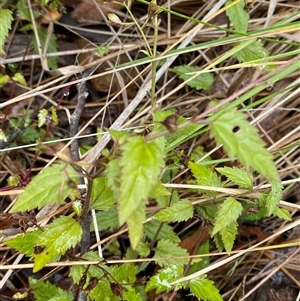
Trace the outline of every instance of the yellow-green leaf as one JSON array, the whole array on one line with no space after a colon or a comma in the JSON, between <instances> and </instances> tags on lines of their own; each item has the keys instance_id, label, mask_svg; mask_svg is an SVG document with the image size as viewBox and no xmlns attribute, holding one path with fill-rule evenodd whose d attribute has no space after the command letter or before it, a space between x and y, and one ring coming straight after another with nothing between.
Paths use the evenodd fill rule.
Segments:
<instances>
[{"instance_id":1,"label":"yellow-green leaf","mask_svg":"<svg viewBox=\"0 0 300 301\"><path fill-rule=\"evenodd\" d=\"M164 152L163 148L159 142L155 140L148 142L145 141L143 137L130 137L124 145L121 146L122 152L122 157L119 163L121 168L120 172L121 176L120 195L118 201L118 210L120 225L127 221L130 216L141 205L143 207L152 188L158 181L159 174L164 166Z\"/></svg>"},{"instance_id":2,"label":"yellow-green leaf","mask_svg":"<svg viewBox=\"0 0 300 301\"><path fill-rule=\"evenodd\" d=\"M210 168L191 162L188 163L188 164L193 174L196 179L198 184L201 185L215 187L221 187L221 181L217 174ZM213 191L209 191L211 192L205 192L209 195L214 195L217 193Z\"/></svg>"},{"instance_id":3,"label":"yellow-green leaf","mask_svg":"<svg viewBox=\"0 0 300 301\"><path fill-rule=\"evenodd\" d=\"M38 127L42 127L46 122L46 118L48 114L48 111L45 109L41 109L38 114Z\"/></svg>"},{"instance_id":4,"label":"yellow-green leaf","mask_svg":"<svg viewBox=\"0 0 300 301\"><path fill-rule=\"evenodd\" d=\"M192 217L193 215L193 207L190 201L188 200L182 200L174 204L169 207L162 210L155 215L155 219L156 218L161 221L165 222L169 222L186 221Z\"/></svg>"},{"instance_id":5,"label":"yellow-green leaf","mask_svg":"<svg viewBox=\"0 0 300 301\"><path fill-rule=\"evenodd\" d=\"M278 217L282 219L291 221L292 219L290 213L288 212L289 211L283 208L280 208L276 207L273 212L273 215Z\"/></svg>"},{"instance_id":6,"label":"yellow-green leaf","mask_svg":"<svg viewBox=\"0 0 300 301\"><path fill-rule=\"evenodd\" d=\"M67 291L60 288L56 285L52 284L48 281L45 282L40 279L36 279L32 278L29 277L29 282L31 289L31 291L34 296L36 301L42 301L46 300L53 301L72 301L74 300L74 296L72 292Z\"/></svg>"},{"instance_id":7,"label":"yellow-green leaf","mask_svg":"<svg viewBox=\"0 0 300 301\"><path fill-rule=\"evenodd\" d=\"M237 228L238 224L236 221L233 221L233 222L221 229L219 233L220 233L224 246L226 251L229 252L231 251L234 243L237 232Z\"/></svg>"},{"instance_id":8,"label":"yellow-green leaf","mask_svg":"<svg viewBox=\"0 0 300 301\"><path fill-rule=\"evenodd\" d=\"M233 25L235 30L241 33L246 33L248 28L249 15L244 9L245 3L244 1L240 1L230 7L226 10L226 14ZM237 1L234 0L230 0L226 2L226 5L230 5L232 3Z\"/></svg>"},{"instance_id":9,"label":"yellow-green leaf","mask_svg":"<svg viewBox=\"0 0 300 301\"><path fill-rule=\"evenodd\" d=\"M156 220L152 220L149 222L147 222L144 226L146 236L152 240L155 238L158 240L165 239L171 240L172 242L177 243L180 241L179 237L177 236L173 230L173 228L165 223L162 224L160 221Z\"/></svg>"},{"instance_id":10,"label":"yellow-green leaf","mask_svg":"<svg viewBox=\"0 0 300 301\"><path fill-rule=\"evenodd\" d=\"M180 265L183 265L188 263L189 259L187 258L188 254L187 250L182 248L177 244L167 239L164 239L159 241L155 249L155 253L154 258L157 258L156 263L161 266ZM159 258L165 258L163 259L157 259ZM178 258L173 258L173 257L177 257ZM184 257L185 258L180 258L180 257Z\"/></svg>"},{"instance_id":11,"label":"yellow-green leaf","mask_svg":"<svg viewBox=\"0 0 300 301\"><path fill-rule=\"evenodd\" d=\"M174 264L174 265L169 266L162 268L157 271L156 275L152 276L146 285L145 290L147 292L151 290L156 289L156 293L158 294L173 289L177 290L185 286L187 284L184 282L175 285L175 288L169 284L183 277L183 266Z\"/></svg>"},{"instance_id":12,"label":"yellow-green leaf","mask_svg":"<svg viewBox=\"0 0 300 301\"><path fill-rule=\"evenodd\" d=\"M201 275L203 276L193 278L189 283L190 287L191 293L200 300L207 301L223 301L223 299L218 290L214 285L214 282L208 279L206 279L206 275Z\"/></svg>"},{"instance_id":13,"label":"yellow-green leaf","mask_svg":"<svg viewBox=\"0 0 300 301\"><path fill-rule=\"evenodd\" d=\"M3 48L2 48L4 44L5 40L8 35L9 31L11 28L11 24L13 20L12 11L8 9L0 9L0 52L4 53Z\"/></svg>"},{"instance_id":14,"label":"yellow-green leaf","mask_svg":"<svg viewBox=\"0 0 300 301\"><path fill-rule=\"evenodd\" d=\"M72 218L68 216L61 216L56 219L49 225L44 228L42 233L38 236L37 246L40 246L42 248L42 252L34 255L34 267L33 271L36 272L41 269L49 262L53 260L54 258L58 260L62 254L63 255L69 249L76 246L76 245L81 239L82 234L82 230L81 226L77 221Z\"/></svg>"},{"instance_id":15,"label":"yellow-green leaf","mask_svg":"<svg viewBox=\"0 0 300 301\"><path fill-rule=\"evenodd\" d=\"M93 182L91 196L92 203L91 206L92 209L107 211L112 207L114 203L113 192L108 186L106 177L97 177Z\"/></svg>"},{"instance_id":16,"label":"yellow-green leaf","mask_svg":"<svg viewBox=\"0 0 300 301\"><path fill-rule=\"evenodd\" d=\"M266 201L267 215L270 216L273 212L277 206L281 198L283 193L282 188L283 188L281 184L281 183L275 181L271 181L271 190L268 196Z\"/></svg>"},{"instance_id":17,"label":"yellow-green leaf","mask_svg":"<svg viewBox=\"0 0 300 301\"><path fill-rule=\"evenodd\" d=\"M195 75L189 74L190 73L200 71L201 71L201 68L187 65L183 65L181 66L177 66L171 69L170 70L178 75L182 80L187 81L188 79L187 85L198 90L202 90L200 89L206 90L210 88L213 83L214 79L212 73L204 73L200 74L191 80L188 80Z\"/></svg>"},{"instance_id":18,"label":"yellow-green leaf","mask_svg":"<svg viewBox=\"0 0 300 301\"><path fill-rule=\"evenodd\" d=\"M111 209L107 211L101 211L96 213L96 217L99 230L104 230L108 229L113 230L117 228L118 226L118 215L117 211L115 207L111 207Z\"/></svg>"},{"instance_id":19,"label":"yellow-green leaf","mask_svg":"<svg viewBox=\"0 0 300 301\"><path fill-rule=\"evenodd\" d=\"M235 159L237 157L242 164L247 168L251 167L262 175L275 181L279 181L279 176L271 154L265 147L265 143L259 136L257 130L254 126L250 125L246 118L245 114L237 111L234 107L233 109L224 109L220 111L212 116L211 134L220 146L221 143L231 159Z\"/></svg>"},{"instance_id":20,"label":"yellow-green leaf","mask_svg":"<svg viewBox=\"0 0 300 301\"><path fill-rule=\"evenodd\" d=\"M224 175L235 184L242 188L250 189L252 186L253 181L253 177L252 173L248 172L243 169L234 167L223 167L221 168L216 168L216 170L220 173Z\"/></svg>"},{"instance_id":21,"label":"yellow-green leaf","mask_svg":"<svg viewBox=\"0 0 300 301\"><path fill-rule=\"evenodd\" d=\"M239 62L248 62L257 60L265 58L269 56L269 54L266 48L265 49L261 42L254 40L254 41L236 53L235 52L235 56ZM270 70L274 67L267 67L266 71Z\"/></svg>"},{"instance_id":22,"label":"yellow-green leaf","mask_svg":"<svg viewBox=\"0 0 300 301\"><path fill-rule=\"evenodd\" d=\"M14 74L12 78L15 81L20 84L24 86L27 86L27 83L22 73L17 72L17 73Z\"/></svg>"},{"instance_id":23,"label":"yellow-green leaf","mask_svg":"<svg viewBox=\"0 0 300 301\"><path fill-rule=\"evenodd\" d=\"M127 220L127 223L130 241L133 249L135 249L137 246L141 238L143 231L143 223L146 219L146 212L145 214L146 207L141 205L136 209L136 210L132 212L130 216Z\"/></svg>"},{"instance_id":24,"label":"yellow-green leaf","mask_svg":"<svg viewBox=\"0 0 300 301\"><path fill-rule=\"evenodd\" d=\"M56 203L61 205L64 201L70 194L74 188L72 182L76 182L77 173L71 166L63 164L56 164L52 166L45 169L36 176L33 179L25 188L23 193L19 195L18 199L14 205L9 212L29 211L35 208L41 209L40 208L47 204L51 205Z\"/></svg>"},{"instance_id":25,"label":"yellow-green leaf","mask_svg":"<svg viewBox=\"0 0 300 301\"><path fill-rule=\"evenodd\" d=\"M10 79L11 78L7 75L0 74L0 88L7 83ZM1 28L0 30L1 32ZM0 49L1 51L1 47Z\"/></svg>"},{"instance_id":26,"label":"yellow-green leaf","mask_svg":"<svg viewBox=\"0 0 300 301\"><path fill-rule=\"evenodd\" d=\"M218 232L219 232L223 229L228 226L233 222L235 222L240 215L242 213L243 209L242 205L232 197L228 197L221 206L217 214L214 228L212 234L213 235L214 235Z\"/></svg>"},{"instance_id":27,"label":"yellow-green leaf","mask_svg":"<svg viewBox=\"0 0 300 301\"><path fill-rule=\"evenodd\" d=\"M58 118L56 108L53 106L52 105L51 110L52 120L55 125L58 125Z\"/></svg>"},{"instance_id":28,"label":"yellow-green leaf","mask_svg":"<svg viewBox=\"0 0 300 301\"><path fill-rule=\"evenodd\" d=\"M167 196L171 195L170 191L165 187L163 185L161 182L159 182L151 189L149 197L154 198L156 198L155 199L160 197Z\"/></svg>"},{"instance_id":29,"label":"yellow-green leaf","mask_svg":"<svg viewBox=\"0 0 300 301\"><path fill-rule=\"evenodd\" d=\"M109 46L105 45L106 46L99 46L96 50L97 52L101 57L109 51Z\"/></svg>"},{"instance_id":30,"label":"yellow-green leaf","mask_svg":"<svg viewBox=\"0 0 300 301\"><path fill-rule=\"evenodd\" d=\"M24 233L26 234L21 234L16 236L9 240L5 241L5 245L9 246L9 247L13 248L21 253L26 255L26 256L30 257L34 256L34 247L36 246L38 238L40 235L42 231L39 229L32 231Z\"/></svg>"}]
</instances>

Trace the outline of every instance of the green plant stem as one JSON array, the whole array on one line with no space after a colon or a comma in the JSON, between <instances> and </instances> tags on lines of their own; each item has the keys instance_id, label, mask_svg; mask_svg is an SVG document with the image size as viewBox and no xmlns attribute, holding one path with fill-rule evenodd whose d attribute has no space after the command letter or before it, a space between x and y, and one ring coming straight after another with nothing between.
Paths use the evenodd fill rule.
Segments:
<instances>
[{"instance_id":1,"label":"green plant stem","mask_svg":"<svg viewBox=\"0 0 300 301\"><path fill-rule=\"evenodd\" d=\"M153 45L152 50L144 34L143 29L146 25L147 21L149 21L149 19L146 20L145 24L141 27L136 20L130 10L129 6L125 3L124 5L141 35L146 45L148 55L151 59L155 59L156 57L157 52L158 32L159 21L158 20L158 14L156 13L151 17L153 26L154 26L154 34ZM157 105L156 98L156 71L157 63L156 61L152 61L151 76L152 81L151 86L151 103L154 111ZM155 4L156 6L156 2L155 0Z\"/></svg>"},{"instance_id":2,"label":"green plant stem","mask_svg":"<svg viewBox=\"0 0 300 301\"><path fill-rule=\"evenodd\" d=\"M125 7L132 19L134 23L141 35L143 40L144 40L147 50L148 53L151 58L152 56L152 52L151 48L143 31L143 27L140 26L131 12L130 7L126 4L124 4Z\"/></svg>"}]
</instances>

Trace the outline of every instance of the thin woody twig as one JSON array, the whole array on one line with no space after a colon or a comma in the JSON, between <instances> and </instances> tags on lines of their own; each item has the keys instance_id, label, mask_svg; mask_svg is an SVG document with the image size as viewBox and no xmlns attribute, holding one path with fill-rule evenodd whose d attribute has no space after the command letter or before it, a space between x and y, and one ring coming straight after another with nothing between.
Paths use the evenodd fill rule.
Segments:
<instances>
[{"instance_id":1,"label":"thin woody twig","mask_svg":"<svg viewBox=\"0 0 300 301\"><path fill-rule=\"evenodd\" d=\"M77 104L75 109L70 119L70 133L72 137L76 136L78 132L80 119L84 109L88 95L88 93L86 90L86 81L77 84L78 96ZM82 255L89 250L90 246L90 216L88 212L84 217L81 224L82 228L81 249L80 253ZM78 139L74 139L71 144L70 148L72 160L76 162L80 160L79 146ZM77 301L81 300L83 301L87 299L86 294L78 289L78 287L74 288L77 292ZM86 70L82 75L83 78L85 78L92 74L91 70ZM84 178L80 176L79 181L80 184L84 184ZM89 202L87 198L84 205L84 207L89 206ZM81 189L81 195L85 194L85 189ZM76 167L77 172L81 173L81 169L78 167Z\"/></svg>"},{"instance_id":2,"label":"thin woody twig","mask_svg":"<svg viewBox=\"0 0 300 301\"><path fill-rule=\"evenodd\" d=\"M78 94L78 99L76 107L70 119L70 131L71 137L75 137L78 132L80 118L84 109L87 97L88 97L88 93L86 90L86 81L77 84ZM71 144L70 147L73 162L74 161L79 161L80 157L78 149L78 139L74 139ZM88 70L83 73L83 78L84 78L90 75L90 70Z\"/></svg>"}]
</instances>

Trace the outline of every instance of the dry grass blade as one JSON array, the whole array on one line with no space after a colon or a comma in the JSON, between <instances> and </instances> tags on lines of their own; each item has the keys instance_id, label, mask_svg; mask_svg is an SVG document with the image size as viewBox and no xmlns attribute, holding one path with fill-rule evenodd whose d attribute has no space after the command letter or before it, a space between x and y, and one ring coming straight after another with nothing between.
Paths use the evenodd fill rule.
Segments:
<instances>
[{"instance_id":1,"label":"dry grass blade","mask_svg":"<svg viewBox=\"0 0 300 301\"><path fill-rule=\"evenodd\" d=\"M212 301L296 300L300 283L299 265L300 235L300 127L299 8L296 0L266 2L230 0L197 1L193 0L155 1L138 0L114 3L97 0L61 0L66 12L61 14L57 0L46 2L23 0L18 2L4 1L1 7L17 12L0 58L0 239L0 300L19 292L28 293L28 300L40 300L37 291L47 282L58 293L62 293L74 300L142 300L193 301L207 298ZM66 166L74 166L83 182L75 183L68 174L57 192L57 203L27 212L9 212L41 174L56 164L62 164L62 175ZM65 221L62 236L55 226L59 221L68 219L73 228L85 229L85 234L73 244L56 245L63 235L69 236L72 227ZM277 171L277 178L257 167L255 160L266 166ZM74 193L61 201L61 192L71 188ZM23 238L19 246L9 244L19 237ZM39 185L45 187L54 179L50 177ZM34 284L37 268L43 266L39 271L40 279ZM218 137L216 124L224 129ZM203 296L201 289L210 291L210 296ZM90 214L94 220L94 227L89 225ZM50 200L54 191L45 192ZM58 67L53 70L53 59ZM223 116L230 116L226 123Z\"/></svg>"}]
</instances>

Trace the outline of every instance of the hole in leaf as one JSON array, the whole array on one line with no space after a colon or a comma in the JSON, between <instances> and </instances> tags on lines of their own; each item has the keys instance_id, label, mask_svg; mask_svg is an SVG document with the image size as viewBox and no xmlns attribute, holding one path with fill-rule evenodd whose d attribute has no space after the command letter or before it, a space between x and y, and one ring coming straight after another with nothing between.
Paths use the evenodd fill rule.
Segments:
<instances>
[{"instance_id":1,"label":"hole in leaf","mask_svg":"<svg viewBox=\"0 0 300 301\"><path fill-rule=\"evenodd\" d=\"M45 247L41 246L34 246L34 254L36 255L40 254L44 251Z\"/></svg>"},{"instance_id":2,"label":"hole in leaf","mask_svg":"<svg viewBox=\"0 0 300 301\"><path fill-rule=\"evenodd\" d=\"M238 126L234 126L232 129L233 134L234 133L238 133L240 131L240 127Z\"/></svg>"}]
</instances>

